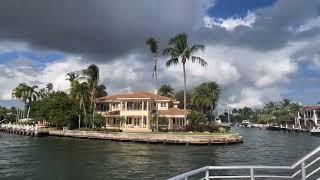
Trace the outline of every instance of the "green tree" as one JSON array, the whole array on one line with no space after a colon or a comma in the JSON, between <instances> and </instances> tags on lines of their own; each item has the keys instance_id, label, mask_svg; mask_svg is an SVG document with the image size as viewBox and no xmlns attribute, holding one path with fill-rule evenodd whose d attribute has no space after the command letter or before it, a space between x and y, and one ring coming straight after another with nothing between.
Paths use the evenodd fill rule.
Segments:
<instances>
[{"instance_id":1,"label":"green tree","mask_svg":"<svg viewBox=\"0 0 320 180\"><path fill-rule=\"evenodd\" d=\"M162 85L159 89L159 93L162 97L163 96L171 98L174 98L175 91L174 88L173 88L169 85L166 84Z\"/></svg>"},{"instance_id":2,"label":"green tree","mask_svg":"<svg viewBox=\"0 0 320 180\"><path fill-rule=\"evenodd\" d=\"M70 98L68 95L63 92L55 92L49 100L48 98L48 108L49 110L48 115L48 119L51 125L60 128L67 126L73 123L77 119L79 111L80 111L75 100Z\"/></svg>"},{"instance_id":3,"label":"green tree","mask_svg":"<svg viewBox=\"0 0 320 180\"><path fill-rule=\"evenodd\" d=\"M87 82L89 86L90 94L90 99L91 103L90 104L90 108L92 111L92 116L94 116L95 110L94 112L95 106L95 100L97 96L97 90L99 83L100 78L99 73L99 67L94 64L93 64L88 67L88 68L83 70L82 72L84 76L82 79L86 79Z\"/></svg>"},{"instance_id":4,"label":"green tree","mask_svg":"<svg viewBox=\"0 0 320 180\"><path fill-rule=\"evenodd\" d=\"M78 81L79 75L73 72L71 72L66 75L67 76L66 81L67 79L70 83L70 87L69 92L70 90L70 94L73 98L75 95L74 96L74 91L75 83L79 82Z\"/></svg>"},{"instance_id":5,"label":"green tree","mask_svg":"<svg viewBox=\"0 0 320 180\"><path fill-rule=\"evenodd\" d=\"M188 117L190 125L194 125L196 126L202 123L205 123L206 121L204 114L198 111L192 111L189 115Z\"/></svg>"},{"instance_id":6,"label":"green tree","mask_svg":"<svg viewBox=\"0 0 320 180\"><path fill-rule=\"evenodd\" d=\"M100 84L97 88L97 95L96 96L97 98L107 96L108 92L107 94L106 87L102 84Z\"/></svg>"},{"instance_id":7,"label":"green tree","mask_svg":"<svg viewBox=\"0 0 320 180\"><path fill-rule=\"evenodd\" d=\"M190 45L188 42L188 37L186 33L181 33L170 39L168 43L169 47L165 49L164 48L163 54L172 57L166 62L166 66L169 67L173 65L177 65L180 61L181 62L183 67L184 83L184 110L186 110L187 102L187 98L186 75L185 64L189 61L193 62L193 63L197 62L198 63L202 66L206 66L207 62L203 59L199 57L192 55L198 52L200 50L204 51L205 47L205 46L200 44ZM185 115L185 122L187 122L186 117Z\"/></svg>"},{"instance_id":8,"label":"green tree","mask_svg":"<svg viewBox=\"0 0 320 180\"><path fill-rule=\"evenodd\" d=\"M184 91L182 90L178 90L180 91L176 91L175 94L175 99L181 103L177 106L181 109L185 108L184 107L184 104L180 102L183 102L184 100ZM186 101L186 106L188 109L191 108L191 94L193 94L189 91L187 91L186 98L187 98Z\"/></svg>"},{"instance_id":9,"label":"green tree","mask_svg":"<svg viewBox=\"0 0 320 180\"><path fill-rule=\"evenodd\" d=\"M38 89L38 86L28 86L28 85L24 83L20 83L13 91L12 93L12 97L15 98L21 99L25 104L27 109L28 109L27 115L27 119L29 119L31 104L35 101L37 100L38 96L38 92L35 90Z\"/></svg>"},{"instance_id":10,"label":"green tree","mask_svg":"<svg viewBox=\"0 0 320 180\"><path fill-rule=\"evenodd\" d=\"M158 80L157 69L158 57L158 53L159 49L158 42L157 40L153 38L149 38L146 42L146 43L150 50L153 56L153 72L152 77L156 78L155 79L155 84L156 94L158 97ZM156 110L156 130L158 130L159 117L158 106L158 98L156 98L156 105L157 103Z\"/></svg>"},{"instance_id":11,"label":"green tree","mask_svg":"<svg viewBox=\"0 0 320 180\"><path fill-rule=\"evenodd\" d=\"M221 92L219 85L215 82L205 82L196 87L192 93L191 100L191 104L203 113L208 113L208 110L211 110L210 116L211 118L211 122L213 119L213 112L215 108L218 101L220 94L220 90Z\"/></svg>"}]
</instances>

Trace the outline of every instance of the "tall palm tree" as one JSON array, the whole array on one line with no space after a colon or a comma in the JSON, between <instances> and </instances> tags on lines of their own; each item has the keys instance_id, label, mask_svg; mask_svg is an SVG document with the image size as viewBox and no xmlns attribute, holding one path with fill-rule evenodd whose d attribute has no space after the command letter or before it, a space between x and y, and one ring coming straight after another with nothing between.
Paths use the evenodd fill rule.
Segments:
<instances>
[{"instance_id":1,"label":"tall palm tree","mask_svg":"<svg viewBox=\"0 0 320 180\"><path fill-rule=\"evenodd\" d=\"M27 115L27 119L29 119L30 110L32 102L36 101L38 97L38 92L35 90L39 87L37 86L28 86L28 85L24 83L21 83L13 90L12 95L13 99L14 97L22 100L25 104L28 109Z\"/></svg>"},{"instance_id":2,"label":"tall palm tree","mask_svg":"<svg viewBox=\"0 0 320 180\"><path fill-rule=\"evenodd\" d=\"M38 86L33 86L29 88L28 95L28 106L27 119L29 119L30 112L31 106L32 103L38 99L38 95L39 95L37 91L35 90L38 89Z\"/></svg>"},{"instance_id":3,"label":"tall palm tree","mask_svg":"<svg viewBox=\"0 0 320 180\"><path fill-rule=\"evenodd\" d=\"M153 72L152 77L156 78L155 79L156 93L157 96L156 101L156 129L158 130L159 117L158 106L158 82L157 71L158 53L159 49L158 42L157 40L153 38L149 38L146 42L147 46L148 45L153 56Z\"/></svg>"},{"instance_id":4,"label":"tall palm tree","mask_svg":"<svg viewBox=\"0 0 320 180\"><path fill-rule=\"evenodd\" d=\"M162 85L159 89L159 93L162 97L163 96L171 98L174 98L175 90L169 85L166 84Z\"/></svg>"},{"instance_id":5,"label":"tall palm tree","mask_svg":"<svg viewBox=\"0 0 320 180\"><path fill-rule=\"evenodd\" d=\"M195 88L192 94L191 100L191 104L196 107L204 113L206 113L206 111L211 110L210 116L212 122L213 113L219 98L221 90L219 86L216 82L206 82L199 85L199 86Z\"/></svg>"},{"instance_id":6,"label":"tall palm tree","mask_svg":"<svg viewBox=\"0 0 320 180\"><path fill-rule=\"evenodd\" d=\"M28 91L30 87L26 84L24 83L20 83L12 92L12 96L13 98L17 98L21 100L26 104L27 102L28 95Z\"/></svg>"},{"instance_id":7,"label":"tall palm tree","mask_svg":"<svg viewBox=\"0 0 320 180\"><path fill-rule=\"evenodd\" d=\"M83 70L82 72L84 75L85 76L84 79L86 79L89 86L90 94L91 95L90 100L91 102L90 107L92 111L92 116L94 116L95 100L97 93L97 86L98 88L100 78L99 77L99 68L95 65L93 64L88 67L88 68Z\"/></svg>"},{"instance_id":8,"label":"tall palm tree","mask_svg":"<svg viewBox=\"0 0 320 180\"><path fill-rule=\"evenodd\" d=\"M79 75L73 72L71 72L66 75L67 76L66 81L67 79L70 83L70 91L71 97L75 98L74 97L73 88L76 81L78 80L79 76Z\"/></svg>"},{"instance_id":9,"label":"tall palm tree","mask_svg":"<svg viewBox=\"0 0 320 180\"><path fill-rule=\"evenodd\" d=\"M186 90L187 92L186 83L186 74L185 65L190 59L192 63L198 62L201 66L207 66L207 62L203 59L199 57L192 55L194 54L200 50L204 51L205 47L204 45L198 44L190 45L188 42L188 37L186 33L181 33L170 39L168 43L169 47L165 49L164 48L163 54L172 57L166 62L166 66L169 67L173 65L177 65L180 61L181 62L183 67L184 81L184 109L186 112ZM185 114L184 120L185 118L185 122L187 122L186 116Z\"/></svg>"},{"instance_id":10,"label":"tall palm tree","mask_svg":"<svg viewBox=\"0 0 320 180\"><path fill-rule=\"evenodd\" d=\"M91 100L89 99L90 95L89 86L87 82L84 82L80 83L77 81L75 81L74 84L73 90L75 98L76 99L79 101L79 106L80 110L83 110L83 113L85 121L86 127L87 125L87 117L86 104ZM79 123L80 125L81 117L81 113L79 116Z\"/></svg>"}]
</instances>

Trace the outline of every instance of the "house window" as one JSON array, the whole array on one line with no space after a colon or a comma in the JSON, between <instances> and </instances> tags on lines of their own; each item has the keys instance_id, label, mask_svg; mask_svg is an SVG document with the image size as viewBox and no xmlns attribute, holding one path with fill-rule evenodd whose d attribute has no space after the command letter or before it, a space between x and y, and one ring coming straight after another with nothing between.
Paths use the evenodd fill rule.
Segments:
<instances>
[{"instance_id":1,"label":"house window","mask_svg":"<svg viewBox=\"0 0 320 180\"><path fill-rule=\"evenodd\" d=\"M174 117L173 120L173 124L177 123L176 122Z\"/></svg>"}]
</instances>

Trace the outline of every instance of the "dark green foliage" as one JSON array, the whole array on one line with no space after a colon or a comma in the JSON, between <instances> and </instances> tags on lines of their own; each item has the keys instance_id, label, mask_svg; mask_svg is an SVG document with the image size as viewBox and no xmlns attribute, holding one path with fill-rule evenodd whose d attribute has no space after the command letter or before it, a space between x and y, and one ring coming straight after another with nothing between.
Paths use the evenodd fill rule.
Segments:
<instances>
[{"instance_id":1,"label":"dark green foliage","mask_svg":"<svg viewBox=\"0 0 320 180\"><path fill-rule=\"evenodd\" d=\"M78 118L79 111L78 102L63 92L53 92L51 95L41 100L34 102L34 103L31 109L31 116L34 120L39 121L47 121L51 124L49 125L60 128L66 126L70 129L73 129L78 127Z\"/></svg>"},{"instance_id":2,"label":"dark green foliage","mask_svg":"<svg viewBox=\"0 0 320 180\"><path fill-rule=\"evenodd\" d=\"M170 98L174 98L175 90L169 85L166 84L162 85L159 89L159 95L164 96Z\"/></svg>"},{"instance_id":3,"label":"dark green foliage","mask_svg":"<svg viewBox=\"0 0 320 180\"><path fill-rule=\"evenodd\" d=\"M94 122L92 123L94 123L96 127L100 127L100 128L105 125L105 117L104 117L100 114L96 114L94 117Z\"/></svg>"},{"instance_id":4,"label":"dark green foliage","mask_svg":"<svg viewBox=\"0 0 320 180\"><path fill-rule=\"evenodd\" d=\"M189 124L195 126L199 126L197 125L202 124L206 123L206 120L204 114L200 112L196 111L192 111L188 116Z\"/></svg>"},{"instance_id":5,"label":"dark green foliage","mask_svg":"<svg viewBox=\"0 0 320 180\"><path fill-rule=\"evenodd\" d=\"M202 132L206 131L211 133L215 133L219 132L219 128L224 128L226 132L230 131L230 127L228 126L223 126L211 124L206 125L204 124L200 125L187 125L184 130L185 131L189 131Z\"/></svg>"},{"instance_id":6,"label":"dark green foliage","mask_svg":"<svg viewBox=\"0 0 320 180\"><path fill-rule=\"evenodd\" d=\"M32 105L30 114L33 119L37 121L41 121L50 119L49 118L49 117L48 100L50 99L45 99L47 100L42 100L34 102L33 107Z\"/></svg>"},{"instance_id":7,"label":"dark green foliage","mask_svg":"<svg viewBox=\"0 0 320 180\"><path fill-rule=\"evenodd\" d=\"M184 91L182 90L178 91L175 94L175 99L179 101L181 103L177 106L181 109L185 108L183 107L184 97ZM189 91L187 91L186 98L187 96L186 101L187 109L190 109L191 107L191 92Z\"/></svg>"},{"instance_id":8,"label":"dark green foliage","mask_svg":"<svg viewBox=\"0 0 320 180\"><path fill-rule=\"evenodd\" d=\"M16 120L16 109L14 108L6 109L8 108L2 107L0 105L0 121L5 120L4 123L13 122L17 121Z\"/></svg>"}]
</instances>

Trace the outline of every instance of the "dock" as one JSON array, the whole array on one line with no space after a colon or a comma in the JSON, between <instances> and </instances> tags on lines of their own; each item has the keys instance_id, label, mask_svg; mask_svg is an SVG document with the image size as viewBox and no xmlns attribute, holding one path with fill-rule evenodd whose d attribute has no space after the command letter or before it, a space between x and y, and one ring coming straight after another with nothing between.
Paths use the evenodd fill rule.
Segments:
<instances>
[{"instance_id":1,"label":"dock","mask_svg":"<svg viewBox=\"0 0 320 180\"><path fill-rule=\"evenodd\" d=\"M36 125L27 125L9 124L1 124L0 127L0 131L10 133L21 135L32 136L48 136L49 134L49 132L47 128L41 128L40 126Z\"/></svg>"}]
</instances>

